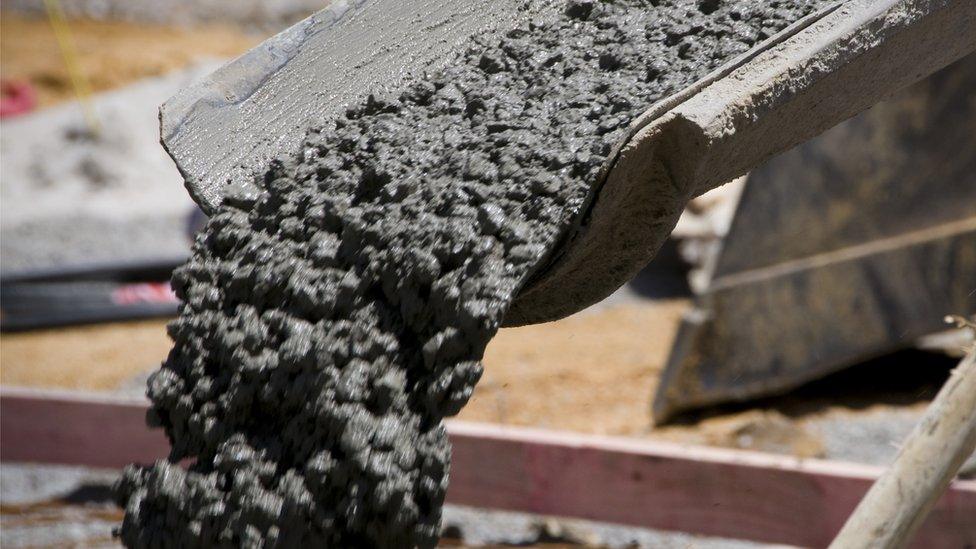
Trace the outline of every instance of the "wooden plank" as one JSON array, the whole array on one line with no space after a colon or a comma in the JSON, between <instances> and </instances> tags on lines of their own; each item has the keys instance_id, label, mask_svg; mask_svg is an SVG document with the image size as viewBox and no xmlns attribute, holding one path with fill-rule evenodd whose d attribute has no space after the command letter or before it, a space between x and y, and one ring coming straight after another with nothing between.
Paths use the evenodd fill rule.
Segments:
<instances>
[{"instance_id":1,"label":"wooden plank","mask_svg":"<svg viewBox=\"0 0 976 549\"><path fill-rule=\"evenodd\" d=\"M820 460L808 460L751 452L703 447L690 447L659 442L545 432L528 429L453 424L451 431L455 446L449 501L468 505L588 519L660 529L814 547L826 546L883 468ZM957 481L937 506L915 541L918 547L964 547L976 544L976 481Z\"/></svg>"},{"instance_id":2,"label":"wooden plank","mask_svg":"<svg viewBox=\"0 0 976 549\"><path fill-rule=\"evenodd\" d=\"M471 506L578 518L699 534L805 546L826 546L882 470L877 467L820 460L806 460L754 452L680 445L661 442L459 422L448 422L454 450L448 502ZM148 430L144 423L145 401L111 401L95 397L2 388L0 392L0 460L119 467L131 462L150 462L167 454L168 446L161 432ZM976 481L956 481L937 505L915 540L918 547L962 547L976 545Z\"/></svg>"},{"instance_id":3,"label":"wooden plank","mask_svg":"<svg viewBox=\"0 0 976 549\"><path fill-rule=\"evenodd\" d=\"M150 430L145 423L146 399L107 399L92 394L0 388L0 462L28 462L66 464L108 468L120 468L130 463L148 463L167 457L170 444L161 430Z\"/></svg>"}]
</instances>

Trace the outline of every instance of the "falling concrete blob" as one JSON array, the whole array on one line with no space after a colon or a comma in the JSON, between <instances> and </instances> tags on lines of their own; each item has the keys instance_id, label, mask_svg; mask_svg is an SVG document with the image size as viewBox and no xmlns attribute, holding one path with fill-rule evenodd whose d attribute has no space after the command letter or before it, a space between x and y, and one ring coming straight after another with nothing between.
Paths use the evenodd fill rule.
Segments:
<instances>
[{"instance_id":1,"label":"falling concrete blob","mask_svg":"<svg viewBox=\"0 0 976 549\"><path fill-rule=\"evenodd\" d=\"M184 303L169 332L176 345L149 383L150 424L163 427L173 443L170 460L146 468L128 467L116 490L127 514L118 534L129 547L266 546L432 546L437 542L450 462L450 448L442 420L463 408L482 373L481 357L517 292L583 212L600 171L633 118L654 104L827 1L573 1L557 4L535 1L544 13L503 34L477 35L453 64L412 84L399 96L371 97L326 127L310 132L299 154L276 161L258 181L259 195L229 195L196 241L192 259L174 274L173 286Z\"/></svg>"}]
</instances>

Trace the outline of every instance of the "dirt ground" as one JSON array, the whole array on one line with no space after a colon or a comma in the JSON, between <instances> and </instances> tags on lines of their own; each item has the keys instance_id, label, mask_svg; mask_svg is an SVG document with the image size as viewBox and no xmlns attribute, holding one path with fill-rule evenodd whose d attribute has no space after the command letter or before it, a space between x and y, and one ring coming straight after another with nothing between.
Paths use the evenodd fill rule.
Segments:
<instances>
[{"instance_id":1,"label":"dirt ground","mask_svg":"<svg viewBox=\"0 0 976 549\"><path fill-rule=\"evenodd\" d=\"M650 402L683 312L690 303L684 299L629 301L588 311L556 322L501 330L485 352L485 373L470 403L458 419L609 435L647 437L683 443L750 449L808 457L828 457L883 462L935 393L953 361L924 353L909 353L873 363L811 385L793 393L744 406L724 406L689 415L672 424L654 427L650 421ZM133 393L142 393L146 377L165 357L170 345L163 320L69 328L0 335L0 385ZM878 439L867 443L865 435Z\"/></svg>"},{"instance_id":2,"label":"dirt ground","mask_svg":"<svg viewBox=\"0 0 976 549\"><path fill-rule=\"evenodd\" d=\"M147 321L75 327L0 335L0 385L96 391L115 391L125 386L133 377L156 368L166 356L171 345L165 330L165 321L151 320Z\"/></svg>"},{"instance_id":3,"label":"dirt ground","mask_svg":"<svg viewBox=\"0 0 976 549\"><path fill-rule=\"evenodd\" d=\"M501 330L490 344L485 357L486 371L474 397L459 419L608 434L637 434L648 430L649 400L687 301L678 299L610 307L546 324ZM124 389L155 368L165 358L170 346L163 319L66 328L0 335L0 384L33 387L115 392Z\"/></svg>"},{"instance_id":4,"label":"dirt ground","mask_svg":"<svg viewBox=\"0 0 976 549\"><path fill-rule=\"evenodd\" d=\"M674 337L681 314L689 304L684 299L618 304L550 323L502 330L489 346L485 358L486 370L473 399L460 415L459 419L617 435L639 435L649 431L649 402ZM170 344L165 332L165 320L87 326L0 335L0 384L32 387L114 392L131 388L166 357Z\"/></svg>"},{"instance_id":5,"label":"dirt ground","mask_svg":"<svg viewBox=\"0 0 976 549\"><path fill-rule=\"evenodd\" d=\"M688 300L672 299L619 305L576 315L556 322L501 330L489 345L484 359L485 373L471 401L462 411L458 418L465 420L521 425L604 434L623 435L641 434L649 429L650 398L663 368L682 313L688 306Z\"/></svg>"},{"instance_id":6,"label":"dirt ground","mask_svg":"<svg viewBox=\"0 0 976 549\"><path fill-rule=\"evenodd\" d=\"M182 28L117 22L76 20L69 22L70 33L77 50L81 69L89 80L93 93L116 88L144 78L166 74L207 58L224 58L236 56L258 43L262 38L229 26L210 25L191 28ZM39 107L49 106L75 97L69 74L56 37L47 19L31 19L5 11L0 19L0 71L4 80L28 80L37 91Z\"/></svg>"}]
</instances>

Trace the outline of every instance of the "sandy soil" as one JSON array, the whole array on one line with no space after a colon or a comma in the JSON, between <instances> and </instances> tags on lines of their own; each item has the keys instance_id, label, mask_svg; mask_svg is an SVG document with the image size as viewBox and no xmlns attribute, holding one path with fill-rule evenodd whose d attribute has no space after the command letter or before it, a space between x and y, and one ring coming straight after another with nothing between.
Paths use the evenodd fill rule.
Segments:
<instances>
[{"instance_id":1,"label":"sandy soil","mask_svg":"<svg viewBox=\"0 0 976 549\"><path fill-rule=\"evenodd\" d=\"M649 401L666 359L682 313L688 307L688 301L679 299L619 305L582 313L556 322L501 330L488 347L485 358L485 373L472 399L459 415L459 419L628 436L649 430Z\"/></svg>"},{"instance_id":2,"label":"sandy soil","mask_svg":"<svg viewBox=\"0 0 976 549\"><path fill-rule=\"evenodd\" d=\"M0 335L0 384L21 386L99 391L114 391L125 387L135 376L155 369L166 356L171 346L165 331L165 321L148 321L76 327Z\"/></svg>"},{"instance_id":3,"label":"sandy soil","mask_svg":"<svg viewBox=\"0 0 976 549\"><path fill-rule=\"evenodd\" d=\"M207 58L223 58L236 56L258 43L262 38L229 26L210 25L191 28L181 28L141 24L77 20L69 23L81 66L95 92L116 88L143 78L162 75ZM21 15L5 12L0 20L0 70L4 79L29 81L37 89L39 106L44 107L76 97L56 38L47 19L29 19Z\"/></svg>"},{"instance_id":4,"label":"sandy soil","mask_svg":"<svg viewBox=\"0 0 976 549\"><path fill-rule=\"evenodd\" d=\"M636 434L648 430L648 402L668 352L682 311L688 302L676 299L642 304L624 304L584 313L553 323L502 330L491 343L485 356L486 372L472 401L461 414L460 419L525 425L608 434ZM158 366L170 348L164 320L76 327L0 335L0 384L49 388L119 391Z\"/></svg>"},{"instance_id":5,"label":"sandy soil","mask_svg":"<svg viewBox=\"0 0 976 549\"><path fill-rule=\"evenodd\" d=\"M678 442L748 449L810 457L824 457L885 464L935 393L954 361L930 354L914 352L871 363L813 384L787 395L745 405L718 407L685 416L673 424L654 427L650 422L650 401L687 300L675 299L625 302L604 306L553 323L502 330L489 346L485 357L486 371L472 400L458 419L612 435L650 437ZM141 393L147 376L165 357L170 347L163 320L60 329L0 336L0 384L22 386Z\"/></svg>"}]
</instances>

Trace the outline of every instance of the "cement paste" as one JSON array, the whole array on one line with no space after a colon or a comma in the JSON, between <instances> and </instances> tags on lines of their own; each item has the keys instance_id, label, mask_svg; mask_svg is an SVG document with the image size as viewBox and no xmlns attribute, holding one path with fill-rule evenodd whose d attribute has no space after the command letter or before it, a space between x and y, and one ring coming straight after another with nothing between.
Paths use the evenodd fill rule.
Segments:
<instances>
[{"instance_id":1,"label":"cement paste","mask_svg":"<svg viewBox=\"0 0 976 549\"><path fill-rule=\"evenodd\" d=\"M173 443L169 462L127 469L116 490L127 513L118 534L129 547L432 546L437 542L451 452L442 420L463 408L482 372L481 357L516 293L583 212L602 166L632 120L656 100L680 89L826 1L621 0L601 2L574 0L549 6L506 33L475 36L456 61L414 83L400 95L372 96L327 126L310 132L299 154L280 158L257 183L261 192L230 194L197 239L191 261L175 273L173 284L184 305L169 330L176 346L149 384L150 424L163 427Z\"/></svg>"}]
</instances>

